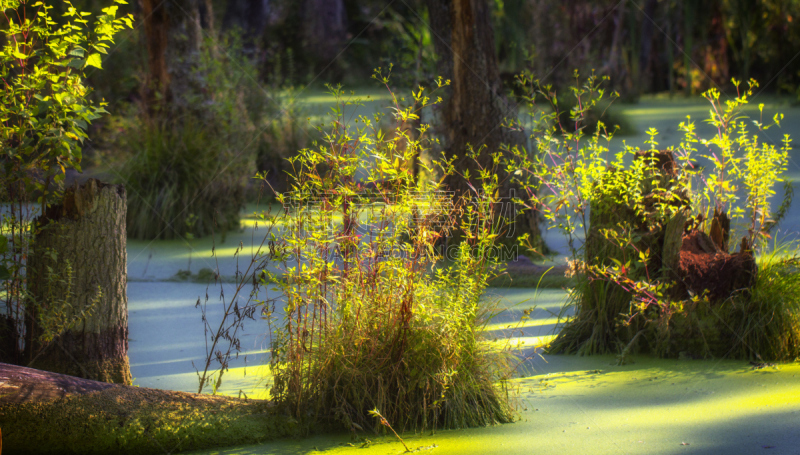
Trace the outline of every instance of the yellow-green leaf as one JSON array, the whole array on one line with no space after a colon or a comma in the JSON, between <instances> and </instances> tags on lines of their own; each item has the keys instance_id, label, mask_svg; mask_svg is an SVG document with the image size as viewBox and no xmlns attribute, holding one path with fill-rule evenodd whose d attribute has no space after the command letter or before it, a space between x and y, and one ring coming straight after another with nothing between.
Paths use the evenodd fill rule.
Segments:
<instances>
[{"instance_id":1,"label":"yellow-green leaf","mask_svg":"<svg viewBox=\"0 0 800 455\"><path fill-rule=\"evenodd\" d=\"M102 64L101 56L99 53L95 53L90 55L89 56L86 60L86 65L89 66L93 66L102 69L101 62Z\"/></svg>"}]
</instances>

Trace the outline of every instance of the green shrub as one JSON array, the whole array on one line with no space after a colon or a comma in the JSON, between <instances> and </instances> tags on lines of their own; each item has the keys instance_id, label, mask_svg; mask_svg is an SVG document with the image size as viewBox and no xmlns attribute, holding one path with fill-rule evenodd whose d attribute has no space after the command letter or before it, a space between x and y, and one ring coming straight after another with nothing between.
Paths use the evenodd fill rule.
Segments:
<instances>
[{"instance_id":1,"label":"green shrub","mask_svg":"<svg viewBox=\"0 0 800 455\"><path fill-rule=\"evenodd\" d=\"M414 139L401 126L433 101L419 92L414 94L415 105L407 108L395 105L396 134L382 134L379 114L373 119L361 116L354 127L342 118L342 92L333 90L341 104L334 112L330 130L316 148L302 150L292 162L296 172L291 194L294 202L284 225L276 259L288 265L283 277L266 274L264 279L286 299L286 315L273 334L271 367L275 378L271 394L295 418L309 426L337 421L351 430L382 426L368 413L375 408L397 429L456 428L512 421L512 414L503 385L510 357L506 351L494 351L481 340L481 329L495 309L481 297L496 265L491 253L498 226L491 216L494 199L484 196L457 202L437 192L436 182L415 181L408 168L428 140L428 126L424 124ZM451 252L456 259L451 267L437 267L439 245L455 219L461 219L464 238ZM497 177L489 168L483 172L485 194L493 195ZM440 173L452 172L448 163L438 162Z\"/></svg>"}]
</instances>

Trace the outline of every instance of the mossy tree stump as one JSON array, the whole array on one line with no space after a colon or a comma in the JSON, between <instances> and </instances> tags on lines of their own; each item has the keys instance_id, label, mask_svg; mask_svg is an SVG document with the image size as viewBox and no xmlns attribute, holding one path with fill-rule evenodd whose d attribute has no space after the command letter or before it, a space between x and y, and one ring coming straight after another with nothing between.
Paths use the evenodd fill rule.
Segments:
<instances>
[{"instance_id":1,"label":"mossy tree stump","mask_svg":"<svg viewBox=\"0 0 800 455\"><path fill-rule=\"evenodd\" d=\"M128 357L126 224L126 194L123 185L108 185L92 178L82 185L77 185L66 190L61 204L50 206L44 215L36 218L33 250L28 263L28 289L31 297L26 320L26 337L25 357L32 367L94 380L126 384L132 383ZM58 326L58 319L76 322L47 342L40 337Z\"/></svg>"},{"instance_id":2,"label":"mossy tree stump","mask_svg":"<svg viewBox=\"0 0 800 455\"><path fill-rule=\"evenodd\" d=\"M622 315L632 314L632 293L624 284L597 275L596 269L623 264L625 279L633 281L666 277L678 265L681 240L688 211L688 199L685 194L673 190L677 177L677 166L670 152L644 151L637 153L638 171L610 168L596 185L596 196L590 203L589 229L584 250L588 271L582 278L576 318L563 329L551 347L551 351L587 355L616 352L629 343L643 327L644 323L640 318L622 322ZM639 252L648 252L649 258L646 264L635 265L640 260ZM668 211L663 209L668 206L673 208ZM620 236L615 239L610 233Z\"/></svg>"},{"instance_id":3,"label":"mossy tree stump","mask_svg":"<svg viewBox=\"0 0 800 455\"><path fill-rule=\"evenodd\" d=\"M551 352L594 354L621 352L626 355L645 341L649 348L664 355L676 355L687 350L700 357L721 352L735 334L709 317L711 305L717 305L733 296L744 295L754 284L757 276L756 263L747 238L743 238L739 252L729 253L730 222L723 210L717 209L709 223L710 235L701 230L702 216L690 220L690 199L686 189L677 185L678 168L670 151L638 151L632 169L610 168L596 185L597 192L590 203L590 226L585 245L586 272L576 294L577 312L575 319L565 326L551 346ZM657 294L651 289L649 295L633 288L640 281L659 286ZM678 302L679 318L674 318L672 303ZM601 272L615 265L618 270L606 276ZM712 333L721 342L715 344L707 340ZM648 301L645 305L637 305L636 298Z\"/></svg>"}]
</instances>

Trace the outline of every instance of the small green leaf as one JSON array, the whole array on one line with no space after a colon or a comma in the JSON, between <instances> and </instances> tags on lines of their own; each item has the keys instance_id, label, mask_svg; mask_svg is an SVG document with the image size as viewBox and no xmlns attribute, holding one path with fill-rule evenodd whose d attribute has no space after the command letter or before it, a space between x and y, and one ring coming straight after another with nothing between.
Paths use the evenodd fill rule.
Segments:
<instances>
[{"instance_id":1,"label":"small green leaf","mask_svg":"<svg viewBox=\"0 0 800 455\"><path fill-rule=\"evenodd\" d=\"M100 53L90 54L89 56L86 60L86 65L89 66L93 66L97 68L102 69L102 65L101 64L102 62Z\"/></svg>"},{"instance_id":2,"label":"small green leaf","mask_svg":"<svg viewBox=\"0 0 800 455\"><path fill-rule=\"evenodd\" d=\"M0 265L0 281L8 280L11 276L10 272L6 266Z\"/></svg>"}]
</instances>

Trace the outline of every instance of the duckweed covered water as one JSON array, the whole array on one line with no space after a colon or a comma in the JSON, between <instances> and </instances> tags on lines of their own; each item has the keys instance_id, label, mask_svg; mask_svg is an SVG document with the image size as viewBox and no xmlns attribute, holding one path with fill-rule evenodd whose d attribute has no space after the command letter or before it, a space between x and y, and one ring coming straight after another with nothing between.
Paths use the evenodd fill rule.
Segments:
<instances>
[{"instance_id":1,"label":"duckweed covered water","mask_svg":"<svg viewBox=\"0 0 800 455\"><path fill-rule=\"evenodd\" d=\"M746 362L734 361L662 360L636 356L634 364L616 367L612 356L583 357L548 356L535 362L536 370L514 381L520 390L520 420L516 423L484 428L439 432L435 434L401 435L410 448L437 454L601 454L610 453L652 454L656 453L751 454L755 453L798 454L800 446L800 364L795 363L755 370ZM315 436L307 439L277 441L268 444L198 452L196 454L244 455L249 454L401 454L405 449L392 437L376 437L370 433L362 433L353 441L347 434Z\"/></svg>"},{"instance_id":2,"label":"duckweed covered water","mask_svg":"<svg viewBox=\"0 0 800 455\"><path fill-rule=\"evenodd\" d=\"M616 366L615 356L584 357L539 355L534 348L550 336L565 293L548 289L538 294L526 289L491 290L490 296L500 299L500 308L505 308L488 327L501 343L508 341L509 326L516 327L523 310L537 304L530 318L517 328L510 342L525 342L518 351L529 359L520 366L520 377L512 381L518 392L519 422L493 427L402 436L412 449L423 448L419 453L455 454L642 453L763 453L795 454L800 452L800 362L756 369L744 361L716 360L670 360L632 356L630 365ZM190 365L202 358L202 347L196 338L202 331L191 293L205 293L204 285L177 283L131 283L131 366L137 385L195 392L197 378ZM199 454L308 454L319 453L400 454L404 449L395 439L362 432L353 441L347 433L318 435L302 440L287 439L260 445L194 452ZM248 329L243 347L250 350L246 366L241 358L225 376L222 393L237 396L240 390L252 398L266 398L269 372L263 365L263 335L251 334ZM156 337L157 332L163 334L163 345ZM140 333L148 329L149 336Z\"/></svg>"}]
</instances>

